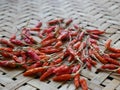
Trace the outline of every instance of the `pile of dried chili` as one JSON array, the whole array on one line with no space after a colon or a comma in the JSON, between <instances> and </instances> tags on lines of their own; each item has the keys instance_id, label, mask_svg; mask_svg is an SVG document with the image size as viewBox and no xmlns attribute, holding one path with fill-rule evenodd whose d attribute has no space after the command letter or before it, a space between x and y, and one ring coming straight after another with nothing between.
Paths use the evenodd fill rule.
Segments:
<instances>
[{"instance_id":1,"label":"pile of dried chili","mask_svg":"<svg viewBox=\"0 0 120 90\"><path fill-rule=\"evenodd\" d=\"M87 82L86 82L85 78L80 78L81 72L85 66L89 70L90 70L98 64L96 63L101 63L101 67L98 69L112 71L117 73L120 74L120 64L119 60L120 56L120 49L114 48L110 45L112 40L108 40L105 44L104 46L108 52L101 52L99 45L100 45L100 40L102 36L106 34L106 32L105 31L97 30L87 30L81 29L78 25L74 24L73 26L72 21L72 19L67 20L61 19L56 19L48 22L47 21L47 26L43 28L42 26L42 22L39 22L35 27L31 28L24 27L19 31L21 32L19 36L20 38L18 39L16 34L13 34L9 39L9 40L2 38L0 38L0 46L1 44L0 51L0 66L2 67L17 68L22 68L26 71L22 74L25 76L35 76L35 75L39 76L41 81L47 80L48 78L53 77L52 79L55 81L59 81L60 82L64 81L73 80L73 82L76 88L82 87L82 90L88 90ZM31 33L32 32L36 32L36 36L42 40L39 42L35 39Z\"/></svg>"}]
</instances>

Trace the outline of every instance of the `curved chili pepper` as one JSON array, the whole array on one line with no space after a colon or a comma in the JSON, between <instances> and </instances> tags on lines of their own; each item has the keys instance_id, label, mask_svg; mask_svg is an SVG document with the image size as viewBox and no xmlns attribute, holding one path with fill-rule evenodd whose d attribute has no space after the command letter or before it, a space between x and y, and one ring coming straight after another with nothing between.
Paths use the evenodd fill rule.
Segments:
<instances>
[{"instance_id":1,"label":"curved chili pepper","mask_svg":"<svg viewBox=\"0 0 120 90\"><path fill-rule=\"evenodd\" d=\"M120 49L114 48L110 46L110 45L112 41L110 38L105 44L106 49L108 49L108 50L116 53L120 53Z\"/></svg>"},{"instance_id":2,"label":"curved chili pepper","mask_svg":"<svg viewBox=\"0 0 120 90\"><path fill-rule=\"evenodd\" d=\"M98 52L94 50L95 51L93 51L95 56L100 62L104 64L108 63L108 61L101 56Z\"/></svg>"}]
</instances>

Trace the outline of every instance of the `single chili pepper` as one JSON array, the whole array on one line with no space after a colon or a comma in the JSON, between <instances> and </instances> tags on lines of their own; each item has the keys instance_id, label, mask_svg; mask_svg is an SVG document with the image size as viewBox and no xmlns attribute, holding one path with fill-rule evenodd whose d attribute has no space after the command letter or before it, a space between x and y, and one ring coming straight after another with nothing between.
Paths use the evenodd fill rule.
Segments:
<instances>
[{"instance_id":1,"label":"single chili pepper","mask_svg":"<svg viewBox=\"0 0 120 90\"><path fill-rule=\"evenodd\" d=\"M38 37L40 37L42 39L44 37L43 32L43 30L42 30L38 32Z\"/></svg>"},{"instance_id":2,"label":"single chili pepper","mask_svg":"<svg viewBox=\"0 0 120 90\"><path fill-rule=\"evenodd\" d=\"M58 37L57 38L58 40L62 40L67 38L68 36L68 31L62 31Z\"/></svg>"},{"instance_id":3,"label":"single chili pepper","mask_svg":"<svg viewBox=\"0 0 120 90\"><path fill-rule=\"evenodd\" d=\"M25 35L27 39L29 39L32 44L36 44L37 42L32 36L25 34L27 35Z\"/></svg>"},{"instance_id":4,"label":"single chili pepper","mask_svg":"<svg viewBox=\"0 0 120 90\"><path fill-rule=\"evenodd\" d=\"M108 50L116 53L120 53L120 49L114 48L110 46L112 41L110 38L105 44L106 49L108 49Z\"/></svg>"},{"instance_id":5,"label":"single chili pepper","mask_svg":"<svg viewBox=\"0 0 120 90\"><path fill-rule=\"evenodd\" d=\"M93 43L91 44L94 49L95 47L95 50L99 51L100 49L98 45Z\"/></svg>"},{"instance_id":6,"label":"single chili pepper","mask_svg":"<svg viewBox=\"0 0 120 90\"><path fill-rule=\"evenodd\" d=\"M113 64L106 64L104 65L103 65L99 68L104 69L108 69L113 70L118 68L118 66Z\"/></svg>"},{"instance_id":7,"label":"single chili pepper","mask_svg":"<svg viewBox=\"0 0 120 90\"><path fill-rule=\"evenodd\" d=\"M54 38L52 39L50 39L43 42L41 42L41 45L45 47L46 46L50 45L55 42L58 41Z\"/></svg>"},{"instance_id":8,"label":"single chili pepper","mask_svg":"<svg viewBox=\"0 0 120 90\"><path fill-rule=\"evenodd\" d=\"M31 69L39 67L41 67L43 63L39 61L37 61L37 62L28 67L27 69Z\"/></svg>"},{"instance_id":9,"label":"single chili pepper","mask_svg":"<svg viewBox=\"0 0 120 90\"><path fill-rule=\"evenodd\" d=\"M76 64L73 68L72 66L72 73L75 73L80 69L81 65L79 63L77 66Z\"/></svg>"},{"instance_id":10,"label":"single chili pepper","mask_svg":"<svg viewBox=\"0 0 120 90\"><path fill-rule=\"evenodd\" d=\"M69 35L72 36L77 36L78 32L79 31L69 31Z\"/></svg>"},{"instance_id":11,"label":"single chili pepper","mask_svg":"<svg viewBox=\"0 0 120 90\"><path fill-rule=\"evenodd\" d=\"M72 77L72 75L70 74L64 74L62 75L53 77L53 81L58 81L58 82L70 80Z\"/></svg>"},{"instance_id":12,"label":"single chili pepper","mask_svg":"<svg viewBox=\"0 0 120 90\"><path fill-rule=\"evenodd\" d=\"M68 58L69 63L70 62L74 60L74 57L71 53Z\"/></svg>"},{"instance_id":13,"label":"single chili pepper","mask_svg":"<svg viewBox=\"0 0 120 90\"><path fill-rule=\"evenodd\" d=\"M0 46L0 51L12 52L13 50L13 48L1 47Z\"/></svg>"},{"instance_id":14,"label":"single chili pepper","mask_svg":"<svg viewBox=\"0 0 120 90\"><path fill-rule=\"evenodd\" d=\"M62 48L56 48L58 49L54 48L52 48L48 50L48 49L41 50L41 52L48 54L54 53L58 52L62 50Z\"/></svg>"},{"instance_id":15,"label":"single chili pepper","mask_svg":"<svg viewBox=\"0 0 120 90\"><path fill-rule=\"evenodd\" d=\"M55 68L53 72L56 73L61 71L65 69L68 69L68 66L64 64L65 65L61 65L61 66Z\"/></svg>"},{"instance_id":16,"label":"single chili pepper","mask_svg":"<svg viewBox=\"0 0 120 90\"><path fill-rule=\"evenodd\" d=\"M95 30L86 30L86 32L91 33L96 35L100 35L105 33L105 31Z\"/></svg>"},{"instance_id":17,"label":"single chili pepper","mask_svg":"<svg viewBox=\"0 0 120 90\"><path fill-rule=\"evenodd\" d=\"M96 61L92 60L89 56L88 58L89 62L94 66L98 65L97 64Z\"/></svg>"},{"instance_id":18,"label":"single chili pepper","mask_svg":"<svg viewBox=\"0 0 120 90\"><path fill-rule=\"evenodd\" d=\"M47 68L45 67L36 67L38 68L34 68L30 69L23 73L24 76L30 76L35 74L39 72L41 72Z\"/></svg>"},{"instance_id":19,"label":"single chili pepper","mask_svg":"<svg viewBox=\"0 0 120 90\"><path fill-rule=\"evenodd\" d=\"M54 71L55 67L53 67L49 68L44 74L41 75L43 76L40 76L40 80L43 81L53 74L53 69Z\"/></svg>"},{"instance_id":20,"label":"single chili pepper","mask_svg":"<svg viewBox=\"0 0 120 90\"><path fill-rule=\"evenodd\" d=\"M86 61L87 68L90 70L91 70L92 66L88 58Z\"/></svg>"},{"instance_id":21,"label":"single chili pepper","mask_svg":"<svg viewBox=\"0 0 120 90\"><path fill-rule=\"evenodd\" d=\"M100 38L98 35L90 34L90 37L97 40Z\"/></svg>"},{"instance_id":22,"label":"single chili pepper","mask_svg":"<svg viewBox=\"0 0 120 90\"><path fill-rule=\"evenodd\" d=\"M72 25L74 26L74 28L78 30L79 28L80 27L76 24Z\"/></svg>"},{"instance_id":23,"label":"single chili pepper","mask_svg":"<svg viewBox=\"0 0 120 90\"><path fill-rule=\"evenodd\" d=\"M4 44L11 48L15 48L13 47L15 46L6 40L2 38L0 40L0 44Z\"/></svg>"},{"instance_id":24,"label":"single chili pepper","mask_svg":"<svg viewBox=\"0 0 120 90\"><path fill-rule=\"evenodd\" d=\"M12 39L10 42L16 45L21 46L26 45L20 40L18 40Z\"/></svg>"},{"instance_id":25,"label":"single chili pepper","mask_svg":"<svg viewBox=\"0 0 120 90\"><path fill-rule=\"evenodd\" d=\"M78 40L82 41L83 38L85 33L83 30L79 35L78 38Z\"/></svg>"},{"instance_id":26,"label":"single chili pepper","mask_svg":"<svg viewBox=\"0 0 120 90\"><path fill-rule=\"evenodd\" d=\"M54 38L54 34L53 33L49 33L44 39L43 38L41 42L43 42Z\"/></svg>"},{"instance_id":27,"label":"single chili pepper","mask_svg":"<svg viewBox=\"0 0 120 90\"><path fill-rule=\"evenodd\" d=\"M112 58L120 58L120 53L111 53L108 55Z\"/></svg>"},{"instance_id":28,"label":"single chili pepper","mask_svg":"<svg viewBox=\"0 0 120 90\"><path fill-rule=\"evenodd\" d=\"M108 63L108 61L104 58L96 51L95 50L93 51L95 56L100 62L104 64Z\"/></svg>"},{"instance_id":29,"label":"single chili pepper","mask_svg":"<svg viewBox=\"0 0 120 90\"><path fill-rule=\"evenodd\" d=\"M57 24L61 21L63 20L61 19L62 20L55 19L57 20L52 20L48 22L48 25L53 25Z\"/></svg>"},{"instance_id":30,"label":"single chili pepper","mask_svg":"<svg viewBox=\"0 0 120 90\"><path fill-rule=\"evenodd\" d=\"M73 48L77 50L80 46L81 45L81 41L79 41L73 45Z\"/></svg>"},{"instance_id":31,"label":"single chili pepper","mask_svg":"<svg viewBox=\"0 0 120 90\"><path fill-rule=\"evenodd\" d=\"M39 56L35 53L35 51L29 49L27 52L27 53L32 59L36 61L40 60Z\"/></svg>"},{"instance_id":32,"label":"single chili pepper","mask_svg":"<svg viewBox=\"0 0 120 90\"><path fill-rule=\"evenodd\" d=\"M102 56L104 57L104 59L110 63L113 64L120 66L120 62L115 59L110 58L107 54Z\"/></svg>"},{"instance_id":33,"label":"single chili pepper","mask_svg":"<svg viewBox=\"0 0 120 90\"><path fill-rule=\"evenodd\" d=\"M38 22L38 24L34 27L39 28L42 26L42 22Z\"/></svg>"},{"instance_id":34,"label":"single chili pepper","mask_svg":"<svg viewBox=\"0 0 120 90\"><path fill-rule=\"evenodd\" d=\"M74 76L74 84L76 88L76 89L80 87L80 82L79 84L80 78L80 74L78 74Z\"/></svg>"},{"instance_id":35,"label":"single chili pepper","mask_svg":"<svg viewBox=\"0 0 120 90\"><path fill-rule=\"evenodd\" d=\"M43 32L48 34L54 31L56 27L57 26L53 26L49 27L49 28L44 30Z\"/></svg>"},{"instance_id":36,"label":"single chili pepper","mask_svg":"<svg viewBox=\"0 0 120 90\"><path fill-rule=\"evenodd\" d=\"M67 26L71 24L73 20L71 19L69 19L69 20L65 22L66 27Z\"/></svg>"},{"instance_id":37,"label":"single chili pepper","mask_svg":"<svg viewBox=\"0 0 120 90\"><path fill-rule=\"evenodd\" d=\"M82 90L88 90L88 88L86 80L84 78L80 78L80 84L82 88Z\"/></svg>"},{"instance_id":38,"label":"single chili pepper","mask_svg":"<svg viewBox=\"0 0 120 90\"><path fill-rule=\"evenodd\" d=\"M30 28L30 31L40 31L40 28L34 27L36 28Z\"/></svg>"},{"instance_id":39,"label":"single chili pepper","mask_svg":"<svg viewBox=\"0 0 120 90\"><path fill-rule=\"evenodd\" d=\"M13 68L17 67L17 65L14 61L10 61L4 60L6 61L0 61L0 66L4 67L8 67Z\"/></svg>"}]
</instances>

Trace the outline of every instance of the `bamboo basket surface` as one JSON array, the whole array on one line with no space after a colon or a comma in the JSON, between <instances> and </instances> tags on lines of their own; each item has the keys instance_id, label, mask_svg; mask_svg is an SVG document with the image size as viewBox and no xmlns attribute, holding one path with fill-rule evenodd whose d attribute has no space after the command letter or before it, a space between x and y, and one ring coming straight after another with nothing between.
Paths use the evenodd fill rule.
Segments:
<instances>
[{"instance_id":1,"label":"bamboo basket surface","mask_svg":"<svg viewBox=\"0 0 120 90\"><path fill-rule=\"evenodd\" d=\"M17 29L19 29L24 26L30 18L30 22L29 27L32 27L39 21L45 22L56 18L65 18L67 19L72 18L74 21L74 23L78 23L81 27L83 27L87 29L95 29L106 30L107 32L114 33L112 34L106 35L107 39L111 38L113 41L112 45L115 47L120 48L120 0L0 0L0 37L2 37L6 38L10 37L12 33L16 32ZM0 68L0 90L75 90L75 86L71 83L67 83L65 84L54 82L50 80L43 82L39 81L39 79L29 77L25 77L22 75L23 71L24 70L19 69L15 70L17 69L12 70L10 69ZM96 72L96 68L92 68L92 71L88 71L87 69L82 70L81 74L85 77L88 81L89 90L120 90L120 75L118 75L118 76L111 72L105 73L107 72ZM101 41L105 42L106 38Z\"/></svg>"}]
</instances>

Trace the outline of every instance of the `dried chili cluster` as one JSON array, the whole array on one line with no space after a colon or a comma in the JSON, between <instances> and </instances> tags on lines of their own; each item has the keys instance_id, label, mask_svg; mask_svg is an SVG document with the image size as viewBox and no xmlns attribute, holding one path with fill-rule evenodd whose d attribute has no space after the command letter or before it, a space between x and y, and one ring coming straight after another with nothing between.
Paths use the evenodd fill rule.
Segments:
<instances>
[{"instance_id":1,"label":"dried chili cluster","mask_svg":"<svg viewBox=\"0 0 120 90\"><path fill-rule=\"evenodd\" d=\"M111 47L111 40L107 41L104 46L105 46L106 50L110 51L109 53L107 52L100 52L99 43L100 45L100 38L106 33L105 31L97 30L87 30L81 29L78 25L74 24L74 25L70 23L72 23L72 19L67 20L61 19L56 19L48 22L47 21L47 26L43 28L42 26L42 22L40 22L33 28L29 28L25 27L21 29L20 38L18 39L16 34L13 34L9 39L9 40L2 38L0 38L0 43L2 47L0 47L0 65L1 67L20 68L24 68L25 70L26 71L22 74L25 76L33 76L37 75L39 76L41 81L43 81L49 78L49 77L53 77L52 79L55 81L60 81L58 82L64 81L73 80L74 84L76 88L82 87L82 90L88 90L88 88L87 83L85 79L80 77L80 73L83 68L87 67L90 71L92 67L96 66L98 62L101 62L101 66L100 69L102 69L115 72L119 74L120 74L120 63L118 60L120 57L120 49L115 48ZM31 33L32 32L36 32L36 36L42 40L39 42L35 39Z\"/></svg>"}]
</instances>

